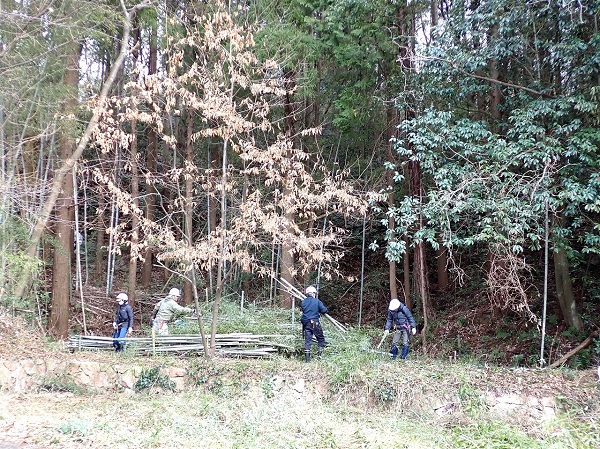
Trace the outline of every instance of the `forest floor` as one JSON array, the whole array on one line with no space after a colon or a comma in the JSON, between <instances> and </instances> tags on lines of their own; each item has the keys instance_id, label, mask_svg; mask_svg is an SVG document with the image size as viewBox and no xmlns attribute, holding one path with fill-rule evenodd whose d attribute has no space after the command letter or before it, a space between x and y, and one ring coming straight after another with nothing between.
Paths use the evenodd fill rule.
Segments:
<instances>
[{"instance_id":1,"label":"forest floor","mask_svg":"<svg viewBox=\"0 0 600 449\"><path fill-rule=\"evenodd\" d=\"M0 390L0 449L27 448L197 448L376 448L398 447L414 449L455 448L600 448L600 389L595 370L543 370L496 368L434 359L415 353L405 362L392 362L386 357L352 355L342 348L325 355L323 360L305 364L298 359L277 357L271 360L238 360L216 358L209 366L203 357L169 359L169 363L187 367L203 365L207 378L180 391L149 391L128 395L122 392L48 391L35 390L19 393ZM77 358L110 364L137 363L135 356L110 352L71 352L48 342L39 332L32 331L20 320L0 314L0 359L16 360L30 358ZM491 415L479 394L484 391L515 395L522 398L551 397L557 401L557 415L547 420L526 411L505 416ZM442 398L450 398L441 411L431 412L431 404ZM166 363L165 359L144 357L143 362Z\"/></svg>"}]
</instances>

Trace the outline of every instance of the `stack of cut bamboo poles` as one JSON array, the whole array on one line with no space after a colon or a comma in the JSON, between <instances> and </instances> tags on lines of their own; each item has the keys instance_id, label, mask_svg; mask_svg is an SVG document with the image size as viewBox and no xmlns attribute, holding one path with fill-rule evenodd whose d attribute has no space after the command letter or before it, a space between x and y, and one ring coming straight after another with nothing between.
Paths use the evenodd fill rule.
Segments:
<instances>
[{"instance_id":1,"label":"stack of cut bamboo poles","mask_svg":"<svg viewBox=\"0 0 600 449\"><path fill-rule=\"evenodd\" d=\"M257 335L246 333L235 333L231 334L216 334L215 339L215 353L225 357L254 358L268 357L282 350L295 350L292 346L270 341L263 341L268 338L291 338L291 336L277 335ZM204 347L201 335L171 335L169 336L157 336L154 340L150 337L142 338L127 338L119 340L125 342L130 349L137 353L148 354L159 353L204 352ZM77 335L70 338L68 342L68 347L77 350L113 350L113 338L109 337Z\"/></svg>"}]
</instances>

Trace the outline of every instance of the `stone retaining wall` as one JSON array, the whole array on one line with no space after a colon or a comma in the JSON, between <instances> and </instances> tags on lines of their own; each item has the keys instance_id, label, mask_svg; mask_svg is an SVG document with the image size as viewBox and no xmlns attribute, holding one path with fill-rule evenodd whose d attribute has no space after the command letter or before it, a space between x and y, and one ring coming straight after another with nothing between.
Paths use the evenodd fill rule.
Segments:
<instances>
[{"instance_id":1,"label":"stone retaining wall","mask_svg":"<svg viewBox=\"0 0 600 449\"><path fill-rule=\"evenodd\" d=\"M0 390L19 393L34 389L52 381L69 381L90 391L121 391L126 394L134 394L136 383L145 367L138 365L130 365L120 364L112 365L91 361L73 359L68 361L56 359L26 359L18 361L0 361ZM527 417L536 422L544 422L556 416L557 406L555 398L543 396L544 397L527 396L497 392L486 392L478 400L484 402L490 414L502 418L513 416ZM455 393L448 392L445 396L421 397L418 405L426 412L433 412L440 416L447 416L461 411L463 405ZM161 366L160 374L167 377L173 384L176 390L183 390L186 378L186 368L171 366ZM272 379L273 391L277 393L282 382L277 382Z\"/></svg>"},{"instance_id":2,"label":"stone retaining wall","mask_svg":"<svg viewBox=\"0 0 600 449\"><path fill-rule=\"evenodd\" d=\"M133 392L137 380L144 367L131 365L107 365L96 362L73 359L68 361L55 359L27 359L18 361L12 361L0 360L0 389L18 393L33 389L50 380L71 379L75 384L91 390L123 390L127 392ZM177 367L165 367L162 372L174 383L176 389L182 389L184 384L186 369Z\"/></svg>"}]
</instances>

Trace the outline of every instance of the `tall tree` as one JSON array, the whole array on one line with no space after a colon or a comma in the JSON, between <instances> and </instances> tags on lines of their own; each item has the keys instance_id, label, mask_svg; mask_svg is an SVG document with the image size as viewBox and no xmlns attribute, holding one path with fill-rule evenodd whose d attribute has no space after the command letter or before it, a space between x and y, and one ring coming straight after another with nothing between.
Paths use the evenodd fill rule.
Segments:
<instances>
[{"instance_id":1,"label":"tall tree","mask_svg":"<svg viewBox=\"0 0 600 449\"><path fill-rule=\"evenodd\" d=\"M36 200L32 209L34 221L30 229L30 235L26 255L32 259L37 255L38 245L56 205L54 229L57 237L56 241L52 300L49 327L50 332L59 337L65 337L68 327L68 316L71 281L70 270L70 256L73 246L72 169L85 148L98 119L98 114L93 112L83 133L78 127L76 118L79 105L77 94L79 75L78 65L80 45L85 36L93 34L91 23L97 23L98 18L110 18L106 23L111 23L114 16L110 8L101 5L89 3L90 8L75 8L72 2L62 2L59 6L46 3L36 10L38 5L22 5L25 18L33 11L35 16L25 21L32 26L27 32L40 45L36 48L42 50L39 56L28 54L40 75L38 87L46 84L48 80L56 85L59 80L63 81L62 88L57 89L49 102L35 104L38 111L37 117L48 122L37 123L46 132L39 142L51 142L54 134L58 136L61 147L58 155L47 156L48 165L52 165L52 180L46 194ZM16 297L23 297L30 284L32 272L23 269L14 292ZM110 75L100 90L97 100L102 103L116 75L116 69ZM6 61L17 61L11 57L19 54L24 49L13 41L4 50L8 51ZM125 30L129 25L129 11L123 11L125 18ZM123 60L125 53L122 46L118 63ZM61 122L55 122L57 116ZM2 39L8 36L3 34Z\"/></svg>"},{"instance_id":2,"label":"tall tree","mask_svg":"<svg viewBox=\"0 0 600 449\"><path fill-rule=\"evenodd\" d=\"M158 25L155 20L150 26L148 70L147 82L150 84L154 83L157 76L158 64L158 44L157 29ZM158 160L158 137L156 127L149 127L147 132L148 138L148 142L146 150L146 168L149 173L156 173ZM145 217L147 221L151 222L155 220L156 205L158 192L154 183L150 181L146 183L145 212ZM141 283L144 288L148 288L151 282L153 263L153 246L147 245L144 252L141 279ZM153 109L153 102L160 101L156 98L149 101L149 109Z\"/></svg>"},{"instance_id":3,"label":"tall tree","mask_svg":"<svg viewBox=\"0 0 600 449\"><path fill-rule=\"evenodd\" d=\"M592 7L570 5L565 10L549 4L526 5L508 0L491 0L453 5L445 21L438 26L439 37L422 50L425 63L418 75L428 107L422 115L406 122L407 138L398 148L400 152L419 162L426 176L428 196L422 210L427 226L412 238L424 238L436 245L435 232L440 233L456 273L461 272L455 258L457 250L466 250L479 241L489 245L495 267L487 273L488 292L493 304L521 311L534 320L531 304L537 297L529 272L536 259L528 257L527 252L539 249L544 230L542 225L547 203L551 212L564 214L565 222L555 222L556 250L560 257L562 247L576 253L575 246L584 246L586 252L598 252L598 245L593 242L595 215L583 217L578 211L585 197L594 196L599 188L589 175L597 166L598 132L593 130L598 111L590 79L596 79L598 71L591 62L599 51L588 44L595 32ZM577 323L578 309L567 306L566 323ZM558 256L556 270L568 277L564 262ZM486 101L472 108L473 93ZM575 228L582 222L588 223L583 233ZM560 274L560 283L568 289L569 282ZM565 184L571 186L569 195L562 193ZM406 224L417 216L404 216Z\"/></svg>"},{"instance_id":4,"label":"tall tree","mask_svg":"<svg viewBox=\"0 0 600 449\"><path fill-rule=\"evenodd\" d=\"M238 24L233 13L220 1L215 1L205 15L180 35L174 34L166 48L171 52L166 56L171 62L170 70L157 74L156 80L142 96L160 98L167 109L176 107L198 117L191 141L213 140L221 142L223 158L220 183L211 184L195 166L171 169L164 177L153 176L153 181L159 183L169 179L176 180L178 184L190 175L196 187L221 199L221 222L209 236L194 235L193 245L169 217L157 217L154 223L140 215L148 238L156 246L158 261L172 261L181 275L196 269L209 270L215 268L218 272L212 324L211 339L213 348L221 296L225 282L234 267L260 274L271 274L263 250L269 248L272 242L288 244L298 258L297 272L306 272L322 261L328 269L327 274L335 270L336 252L329 249L321 251L321 246L337 241L341 232L332 225L316 236L304 234L302 227L289 217L312 220L323 212L348 216L353 213L364 213L365 202L342 177L343 173L332 179L323 167L305 166L310 156L294 145L292 140L271 119L272 107L287 93L278 77L264 78L265 73L278 73L278 64L273 60L259 61L255 55L252 28ZM177 145L177 136L168 134L169 129L162 126L162 110L150 115L135 110L140 98L135 97L136 90L128 100L115 99L114 108L106 109L106 126L103 132L113 136L123 136L122 141L128 142L127 129L118 119L122 118L117 101L129 105L130 111L148 126L160 131L160 138L173 145ZM177 196L171 204L171 215L185 211L186 200ZM131 207L131 196L123 191L119 197L123 208L142 214ZM183 57L191 51L199 57L191 61ZM311 173L318 168L318 179ZM97 143L104 144L100 135Z\"/></svg>"},{"instance_id":5,"label":"tall tree","mask_svg":"<svg viewBox=\"0 0 600 449\"><path fill-rule=\"evenodd\" d=\"M139 257L139 251L138 247L139 237L139 220L137 214L132 214L131 219L131 226L132 230L128 274L128 287L129 301L130 305L134 306L136 299L137 275L137 264ZM140 194L139 185L138 148L137 121L134 116L131 121L132 134L130 146L131 160L131 192L134 209L139 209L140 205L139 194ZM141 42L141 31L138 25L133 29L132 58L132 72L135 77L138 70L139 49Z\"/></svg>"},{"instance_id":6,"label":"tall tree","mask_svg":"<svg viewBox=\"0 0 600 449\"><path fill-rule=\"evenodd\" d=\"M55 224L55 237L52 282L52 305L49 318L48 329L53 336L64 339L68 336L71 292L71 257L73 245L74 219L73 190L73 176L64 176L59 194L56 201ZM78 104L77 97L78 90L79 70L80 44L78 40L70 40L63 44L66 50L64 84L70 95L65 101L63 109L66 120L61 124L60 147L59 157L61 161L66 161L73 157L76 148L74 123L67 118L76 116Z\"/></svg>"}]
</instances>

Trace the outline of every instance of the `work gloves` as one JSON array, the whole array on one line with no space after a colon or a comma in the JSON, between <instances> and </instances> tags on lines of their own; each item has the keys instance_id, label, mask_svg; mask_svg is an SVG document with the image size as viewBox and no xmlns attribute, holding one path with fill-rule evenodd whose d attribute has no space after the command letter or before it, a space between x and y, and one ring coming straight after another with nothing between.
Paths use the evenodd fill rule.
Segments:
<instances>
[{"instance_id":1,"label":"work gloves","mask_svg":"<svg viewBox=\"0 0 600 449\"><path fill-rule=\"evenodd\" d=\"M130 329L129 327L127 333L130 334L133 332L133 328L130 327Z\"/></svg>"},{"instance_id":2,"label":"work gloves","mask_svg":"<svg viewBox=\"0 0 600 449\"><path fill-rule=\"evenodd\" d=\"M112 323L113 329L115 329L116 331L117 327L118 327L116 322L114 322Z\"/></svg>"},{"instance_id":3,"label":"work gloves","mask_svg":"<svg viewBox=\"0 0 600 449\"><path fill-rule=\"evenodd\" d=\"M411 330L412 335L416 335L417 331L417 330L414 326ZM389 330L384 330L383 337L387 337L389 333Z\"/></svg>"}]
</instances>

